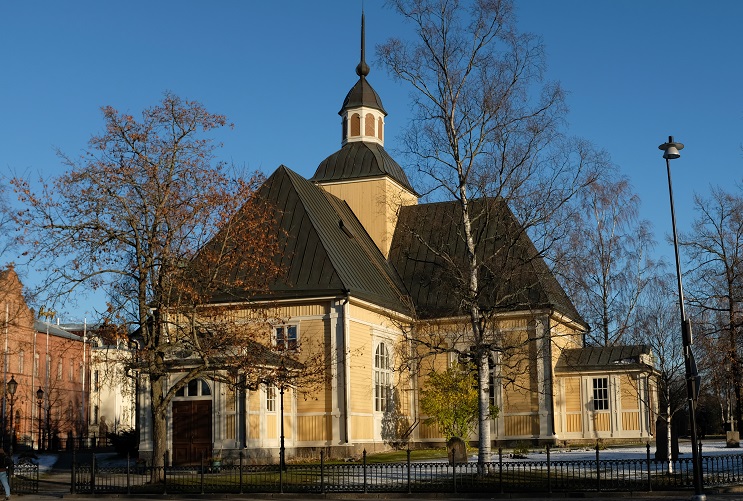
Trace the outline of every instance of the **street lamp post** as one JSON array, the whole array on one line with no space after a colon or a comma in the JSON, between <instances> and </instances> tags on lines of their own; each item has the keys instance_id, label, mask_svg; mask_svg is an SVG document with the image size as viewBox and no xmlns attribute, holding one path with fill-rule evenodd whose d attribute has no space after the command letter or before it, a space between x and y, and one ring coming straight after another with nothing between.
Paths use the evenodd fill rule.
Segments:
<instances>
[{"instance_id":1,"label":"street lamp post","mask_svg":"<svg viewBox=\"0 0 743 501\"><path fill-rule=\"evenodd\" d=\"M7 388L10 399L10 434L9 455L12 457L15 438L14 421L14 396L16 392L18 384L15 380L13 375L7 383Z\"/></svg>"},{"instance_id":2,"label":"street lamp post","mask_svg":"<svg viewBox=\"0 0 743 501\"><path fill-rule=\"evenodd\" d=\"M280 468L283 472L285 468L285 446L284 423L284 387L283 382L279 388L280 394Z\"/></svg>"},{"instance_id":3,"label":"street lamp post","mask_svg":"<svg viewBox=\"0 0 743 501\"><path fill-rule=\"evenodd\" d=\"M44 392L40 386L36 393L38 408L38 446L37 448L40 452L42 449L42 419L41 414Z\"/></svg>"},{"instance_id":4,"label":"street lamp post","mask_svg":"<svg viewBox=\"0 0 743 501\"><path fill-rule=\"evenodd\" d=\"M285 471L285 442L284 419L284 397L286 377L286 368L282 363L278 371L279 388L280 396L280 467L281 471Z\"/></svg>"},{"instance_id":5,"label":"street lamp post","mask_svg":"<svg viewBox=\"0 0 743 501\"><path fill-rule=\"evenodd\" d=\"M671 176L670 159L676 159L680 157L679 151L684 148L684 144L675 142L670 135L667 143L664 143L657 148L664 151L663 157L666 161L672 223L673 238L677 279L681 324L687 393L692 452L693 479L695 494L692 498L697 501L703 501L707 499L702 489L702 476L697 437L696 420L696 411L695 406L699 388L699 378L691 347L693 341L690 321L686 316L683 291L675 213Z\"/></svg>"}]
</instances>

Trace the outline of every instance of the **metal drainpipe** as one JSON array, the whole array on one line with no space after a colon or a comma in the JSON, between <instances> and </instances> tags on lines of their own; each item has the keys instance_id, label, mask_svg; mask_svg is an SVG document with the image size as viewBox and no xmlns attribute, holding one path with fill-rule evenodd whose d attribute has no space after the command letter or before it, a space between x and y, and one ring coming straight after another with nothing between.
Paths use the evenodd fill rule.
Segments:
<instances>
[{"instance_id":1,"label":"metal drainpipe","mask_svg":"<svg viewBox=\"0 0 743 501\"><path fill-rule=\"evenodd\" d=\"M350 292L346 290L346 296L343 305L343 340L344 344L343 348L344 366L344 418L345 422L344 431L344 440L345 444L349 444L350 432L350 418L349 414L350 404L350 365L349 361L350 351L350 320L349 316L350 304Z\"/></svg>"}]
</instances>

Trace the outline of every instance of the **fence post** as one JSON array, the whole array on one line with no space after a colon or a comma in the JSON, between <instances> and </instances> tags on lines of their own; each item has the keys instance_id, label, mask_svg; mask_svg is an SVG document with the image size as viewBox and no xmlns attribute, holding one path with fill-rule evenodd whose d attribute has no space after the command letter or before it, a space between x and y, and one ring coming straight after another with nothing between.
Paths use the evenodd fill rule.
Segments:
<instances>
[{"instance_id":1,"label":"fence post","mask_svg":"<svg viewBox=\"0 0 743 501\"><path fill-rule=\"evenodd\" d=\"M455 453L456 452L454 448L452 448L451 452L452 462L453 484L453 490L456 495L457 492L457 486L456 471L457 463Z\"/></svg>"},{"instance_id":2,"label":"fence post","mask_svg":"<svg viewBox=\"0 0 743 501\"><path fill-rule=\"evenodd\" d=\"M499 461L499 476L500 492L502 493L504 492L503 483L503 462L502 447L498 447Z\"/></svg>"},{"instance_id":3,"label":"fence post","mask_svg":"<svg viewBox=\"0 0 743 501\"><path fill-rule=\"evenodd\" d=\"M597 491L601 491L600 480L600 469L599 448L599 443L597 440L595 448L596 462L596 487Z\"/></svg>"},{"instance_id":4,"label":"fence post","mask_svg":"<svg viewBox=\"0 0 743 501\"><path fill-rule=\"evenodd\" d=\"M95 493L95 473L96 469L95 460L95 453L92 454L91 473L91 493Z\"/></svg>"},{"instance_id":5,"label":"fence post","mask_svg":"<svg viewBox=\"0 0 743 501\"><path fill-rule=\"evenodd\" d=\"M365 448L363 451L363 492L365 493L369 492L367 490L367 453Z\"/></svg>"},{"instance_id":6,"label":"fence post","mask_svg":"<svg viewBox=\"0 0 743 501\"><path fill-rule=\"evenodd\" d=\"M70 492L75 495L76 491L76 457L74 444L73 442L72 450L72 454L71 475L71 481ZM38 473L38 468L37 471ZM38 486L38 481L37 484Z\"/></svg>"},{"instance_id":7,"label":"fence post","mask_svg":"<svg viewBox=\"0 0 743 501\"><path fill-rule=\"evenodd\" d=\"M280 493L283 494L284 492L284 484L283 467L281 458L283 457L281 452L280 451L279 469L279 473ZM283 420L283 415L282 418Z\"/></svg>"},{"instance_id":8,"label":"fence post","mask_svg":"<svg viewBox=\"0 0 743 501\"><path fill-rule=\"evenodd\" d=\"M163 456L163 494L167 494L167 459L168 455L167 451L166 451ZM154 469L154 465L153 463L153 467Z\"/></svg>"},{"instance_id":9,"label":"fence post","mask_svg":"<svg viewBox=\"0 0 743 501\"><path fill-rule=\"evenodd\" d=\"M130 456L129 451L127 451L126 464L127 464L126 469L126 480L127 494L131 494L130 467Z\"/></svg>"},{"instance_id":10,"label":"fence post","mask_svg":"<svg viewBox=\"0 0 743 501\"><path fill-rule=\"evenodd\" d=\"M547 468L547 470L548 493L552 493L551 470L550 444L548 442L546 445Z\"/></svg>"},{"instance_id":11,"label":"fence post","mask_svg":"<svg viewBox=\"0 0 743 501\"><path fill-rule=\"evenodd\" d=\"M243 466L244 454L242 450L239 453L239 493L242 494L243 492Z\"/></svg>"},{"instance_id":12,"label":"fence post","mask_svg":"<svg viewBox=\"0 0 743 501\"><path fill-rule=\"evenodd\" d=\"M411 491L411 452L408 446L407 453L407 491L410 495Z\"/></svg>"},{"instance_id":13,"label":"fence post","mask_svg":"<svg viewBox=\"0 0 743 501\"><path fill-rule=\"evenodd\" d=\"M646 457L647 471L648 491L652 491L652 487L651 466L650 449L650 445L649 441L646 445Z\"/></svg>"},{"instance_id":14,"label":"fence post","mask_svg":"<svg viewBox=\"0 0 743 501\"><path fill-rule=\"evenodd\" d=\"M702 443L699 439L698 446L698 468L699 480L700 490L703 489L704 483L703 467L702 466L703 462L702 455Z\"/></svg>"},{"instance_id":15,"label":"fence post","mask_svg":"<svg viewBox=\"0 0 743 501\"><path fill-rule=\"evenodd\" d=\"M204 486L205 464L204 455L202 451L200 461L201 461L200 478L200 493L204 495Z\"/></svg>"},{"instance_id":16,"label":"fence post","mask_svg":"<svg viewBox=\"0 0 743 501\"><path fill-rule=\"evenodd\" d=\"M324 450L320 450L320 491L323 495L325 491L324 486Z\"/></svg>"}]
</instances>

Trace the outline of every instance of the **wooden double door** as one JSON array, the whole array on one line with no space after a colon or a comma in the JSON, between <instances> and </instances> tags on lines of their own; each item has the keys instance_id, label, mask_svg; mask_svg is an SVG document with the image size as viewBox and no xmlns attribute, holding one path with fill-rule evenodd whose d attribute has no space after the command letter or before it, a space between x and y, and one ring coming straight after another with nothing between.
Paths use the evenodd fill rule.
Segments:
<instances>
[{"instance_id":1,"label":"wooden double door","mask_svg":"<svg viewBox=\"0 0 743 501\"><path fill-rule=\"evenodd\" d=\"M172 443L173 451L172 459L174 465L200 464L202 457L206 459L212 457L212 400L187 400L185 401L173 401L172 405L173 427Z\"/></svg>"}]
</instances>

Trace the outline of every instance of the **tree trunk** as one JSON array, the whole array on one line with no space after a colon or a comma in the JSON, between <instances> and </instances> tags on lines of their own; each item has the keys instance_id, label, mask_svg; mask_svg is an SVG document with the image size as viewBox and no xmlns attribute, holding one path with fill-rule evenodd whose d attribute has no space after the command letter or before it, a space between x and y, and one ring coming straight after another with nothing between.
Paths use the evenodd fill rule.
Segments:
<instances>
[{"instance_id":1,"label":"tree trunk","mask_svg":"<svg viewBox=\"0 0 743 501\"><path fill-rule=\"evenodd\" d=\"M672 450L673 445L672 442L672 427L670 397L668 394L667 400L666 415L666 425L667 445L668 443L667 452L667 473L672 475L673 471Z\"/></svg>"},{"instance_id":2,"label":"tree trunk","mask_svg":"<svg viewBox=\"0 0 743 501\"><path fill-rule=\"evenodd\" d=\"M153 481L162 481L163 475L162 467L165 467L165 457L167 450L166 408L164 404L163 392L164 388L164 376L151 376L150 380L152 429L153 455L152 463L155 468Z\"/></svg>"},{"instance_id":3,"label":"tree trunk","mask_svg":"<svg viewBox=\"0 0 743 501\"><path fill-rule=\"evenodd\" d=\"M490 418L489 385L489 358L488 353L483 350L480 354L477 362L478 368L479 409L479 429L478 452L478 464L481 465L490 460L491 449Z\"/></svg>"}]
</instances>

